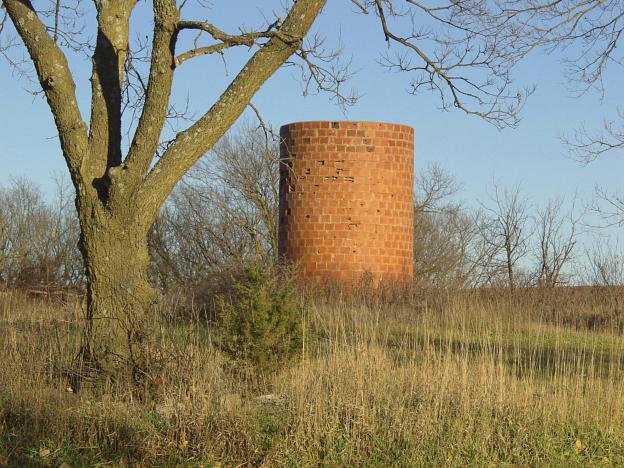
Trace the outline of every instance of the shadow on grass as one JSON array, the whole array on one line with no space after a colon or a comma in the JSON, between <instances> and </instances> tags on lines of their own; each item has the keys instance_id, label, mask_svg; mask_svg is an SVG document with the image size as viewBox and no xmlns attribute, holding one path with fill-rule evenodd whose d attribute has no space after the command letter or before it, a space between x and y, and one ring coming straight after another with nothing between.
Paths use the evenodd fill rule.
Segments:
<instances>
[{"instance_id":1,"label":"shadow on grass","mask_svg":"<svg viewBox=\"0 0 624 468\"><path fill-rule=\"evenodd\" d=\"M563 347L545 343L509 342L494 341L488 342L477 342L450 338L428 337L415 333L410 333L406 338L405 334L399 339L389 338L382 344L390 349L397 363L403 363L413 359L414 350L421 350L431 349L438 353L449 353L459 356L467 355L474 358L491 357L498 363L502 362L517 377L531 376L545 378L559 376L571 376L576 375L580 377L591 376L595 378L608 378L619 375L624 371L624 350L604 349L593 350L582 346L576 347L567 346Z\"/></svg>"},{"instance_id":2,"label":"shadow on grass","mask_svg":"<svg viewBox=\"0 0 624 468\"><path fill-rule=\"evenodd\" d=\"M106 441L96 446L89 446L75 442L77 434L72 433L72 428L67 428L68 432L62 435L55 431L57 424L49 419L55 417L52 413L47 415L37 414L35 410L22 406L19 410L3 408L0 420L0 467L23 467L27 466L40 467L61 466L64 462L70 466L91 466L111 463L118 465L144 459L145 454L141 442L141 434L136 428L118 421L115 424L114 431ZM76 427L81 426L77 422Z\"/></svg>"}]
</instances>

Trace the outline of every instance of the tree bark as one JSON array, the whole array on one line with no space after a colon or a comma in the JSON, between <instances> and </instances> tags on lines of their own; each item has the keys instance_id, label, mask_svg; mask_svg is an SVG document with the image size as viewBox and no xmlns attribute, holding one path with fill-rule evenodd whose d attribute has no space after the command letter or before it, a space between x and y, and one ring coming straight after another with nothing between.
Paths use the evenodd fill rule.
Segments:
<instances>
[{"instance_id":1,"label":"tree bark","mask_svg":"<svg viewBox=\"0 0 624 468\"><path fill-rule=\"evenodd\" d=\"M157 298L156 292L150 285L148 276L149 256L147 242L149 225L139 220L131 213L113 215L103 210L88 211L83 206L80 212L82 233L80 245L85 263L87 282L87 305L86 324L81 349L77 359L76 380L78 386L81 379L99 371L111 376L130 375L135 382L142 381L150 376L150 361L147 354L150 332L150 311Z\"/></svg>"}]
</instances>

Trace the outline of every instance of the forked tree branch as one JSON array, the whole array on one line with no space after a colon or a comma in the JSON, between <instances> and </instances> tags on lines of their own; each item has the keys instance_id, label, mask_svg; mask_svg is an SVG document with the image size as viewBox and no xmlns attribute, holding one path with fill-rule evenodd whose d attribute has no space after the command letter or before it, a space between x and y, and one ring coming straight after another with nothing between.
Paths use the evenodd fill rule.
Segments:
<instances>
[{"instance_id":1,"label":"forked tree branch","mask_svg":"<svg viewBox=\"0 0 624 468\"><path fill-rule=\"evenodd\" d=\"M254 54L210 110L189 128L179 133L158 162L148 175L137 200L153 218L162 204L177 182L204 153L217 141L242 113L253 96L270 76L296 51L324 4L325 0L298 0L293 6L279 30L279 34L272 38Z\"/></svg>"},{"instance_id":2,"label":"forked tree branch","mask_svg":"<svg viewBox=\"0 0 624 468\"><path fill-rule=\"evenodd\" d=\"M85 176L91 180L104 177L108 168L121 165L121 109L124 66L128 49L128 36L130 15L137 0L120 0L113 2L96 1L98 24L97 40L92 59L93 64L91 80L92 85L91 118L89 129L89 151L83 169Z\"/></svg>"},{"instance_id":3,"label":"forked tree branch","mask_svg":"<svg viewBox=\"0 0 624 468\"><path fill-rule=\"evenodd\" d=\"M150 74L143 109L126 161L126 165L132 177L136 179L141 178L145 175L151 164L158 147L159 140L167 115L175 64L174 65L175 43L177 36L177 25L179 13L174 0L154 0L153 7L155 22L151 58Z\"/></svg>"},{"instance_id":4,"label":"forked tree branch","mask_svg":"<svg viewBox=\"0 0 624 468\"><path fill-rule=\"evenodd\" d=\"M176 66L191 58L207 55L219 52L219 53L228 48L239 46L244 46L251 47L256 44L259 39L270 39L277 36L280 33L275 28L279 27L279 20L272 24L264 31L244 32L236 35L228 34L210 23L195 21L180 21L178 24L179 31L188 30L197 30L208 33L218 43L203 47L197 47L189 50L181 54L175 58Z\"/></svg>"}]
</instances>

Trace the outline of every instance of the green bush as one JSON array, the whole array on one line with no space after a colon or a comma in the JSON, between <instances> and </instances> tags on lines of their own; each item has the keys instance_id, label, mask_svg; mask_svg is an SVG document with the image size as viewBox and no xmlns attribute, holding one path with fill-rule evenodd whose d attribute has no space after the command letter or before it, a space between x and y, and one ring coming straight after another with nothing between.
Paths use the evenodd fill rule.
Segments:
<instances>
[{"instance_id":1,"label":"green bush","mask_svg":"<svg viewBox=\"0 0 624 468\"><path fill-rule=\"evenodd\" d=\"M261 375L280 369L302 351L303 337L301 318L302 310L297 302L292 284L284 274L263 271L258 267L246 269L234 285L229 295L218 296L218 307L221 320L218 330L218 344L221 350L242 368L250 369Z\"/></svg>"}]
</instances>

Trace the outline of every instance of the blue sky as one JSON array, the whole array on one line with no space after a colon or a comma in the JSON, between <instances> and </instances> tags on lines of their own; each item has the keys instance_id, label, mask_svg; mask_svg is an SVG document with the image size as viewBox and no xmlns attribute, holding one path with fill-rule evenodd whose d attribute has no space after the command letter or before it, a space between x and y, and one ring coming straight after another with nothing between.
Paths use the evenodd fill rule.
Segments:
<instances>
[{"instance_id":1,"label":"blue sky","mask_svg":"<svg viewBox=\"0 0 624 468\"><path fill-rule=\"evenodd\" d=\"M415 154L417 170L432 162L438 163L457 178L464 188L461 197L470 200L483 199L487 188L494 178L504 185L520 183L535 203L557 195L571 195L576 189L589 198L596 183L612 191L619 190L624 170L624 155L614 152L587 166L582 166L568 158L557 136L584 123L589 128L599 128L603 119L615 118L616 103L624 103L624 89L621 85L623 68L612 68L606 78L607 93L601 101L599 94L591 92L579 98L573 98L566 87L559 55L534 54L517 68L514 81L520 86L536 84L538 88L526 105L519 128L500 131L483 121L456 111L440 111L438 99L433 94L408 95L409 76L387 72L377 64L380 54L387 49L382 32L372 16L356 15L349 0L331 0L313 28L327 35L330 44L341 38L346 56L352 58L357 73L350 84L362 95L358 103L345 114L324 95L303 97L297 72L290 68L282 70L269 80L253 100L267 121L276 126L292 121L326 119L376 120L397 122L413 126L415 130ZM45 100L26 91L35 87L15 77L6 65L0 67L0 99L5 109L0 114L0 150L5 170L0 174L0 185L10 177L26 175L47 190L52 187L50 173L63 173L64 168L52 119ZM180 67L174 85L176 99L189 98L192 109L199 113L209 107L247 57L246 51L238 50L228 59L227 76L220 58L212 57L189 62ZM228 31L235 31L241 21L248 26L262 24L260 11L269 16L273 10L281 11L277 1L215 1L210 10L201 12L200 19L206 18ZM77 79L79 100L85 116L89 106L89 61L83 61L73 65ZM134 23L149 33L149 2L140 2L134 16Z\"/></svg>"}]
</instances>

